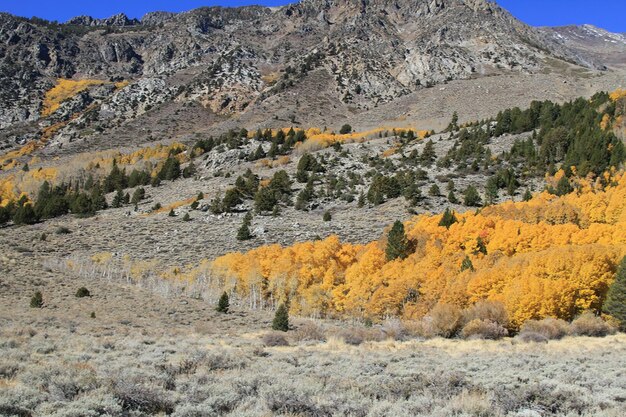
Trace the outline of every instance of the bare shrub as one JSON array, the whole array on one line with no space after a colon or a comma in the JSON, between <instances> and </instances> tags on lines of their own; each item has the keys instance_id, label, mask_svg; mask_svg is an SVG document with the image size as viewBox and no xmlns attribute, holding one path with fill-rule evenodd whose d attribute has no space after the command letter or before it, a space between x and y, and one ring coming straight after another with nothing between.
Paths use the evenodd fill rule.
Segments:
<instances>
[{"instance_id":1,"label":"bare shrub","mask_svg":"<svg viewBox=\"0 0 626 417\"><path fill-rule=\"evenodd\" d=\"M431 323L431 321L429 318L425 318L421 320L415 320L407 321L403 323L405 333L409 336L421 338L431 338L435 336Z\"/></svg>"},{"instance_id":2,"label":"bare shrub","mask_svg":"<svg viewBox=\"0 0 626 417\"><path fill-rule=\"evenodd\" d=\"M174 403L166 393L161 388L149 386L137 382L121 378L113 383L112 391L115 397L121 404L124 409L129 410L136 410L145 413L153 414L162 413L172 414L174 407Z\"/></svg>"},{"instance_id":3,"label":"bare shrub","mask_svg":"<svg viewBox=\"0 0 626 417\"><path fill-rule=\"evenodd\" d=\"M597 316L592 312L589 311L584 313L573 321L571 324L571 330L572 334L579 336L602 337L615 333L615 328L601 318Z\"/></svg>"},{"instance_id":4,"label":"bare shrub","mask_svg":"<svg viewBox=\"0 0 626 417\"><path fill-rule=\"evenodd\" d=\"M18 372L20 370L20 366L16 363L12 361L4 361L0 362L0 378L10 379L14 377Z\"/></svg>"},{"instance_id":5,"label":"bare shrub","mask_svg":"<svg viewBox=\"0 0 626 417\"><path fill-rule=\"evenodd\" d=\"M544 335L543 334L532 331L524 331L518 335L519 340L523 341L521 342L547 343L549 339Z\"/></svg>"},{"instance_id":6,"label":"bare shrub","mask_svg":"<svg viewBox=\"0 0 626 417\"><path fill-rule=\"evenodd\" d=\"M474 319L466 324L461 331L461 336L466 339L487 339L496 340L508 335L508 331L503 326L496 322L490 320L480 319Z\"/></svg>"},{"instance_id":7,"label":"bare shrub","mask_svg":"<svg viewBox=\"0 0 626 417\"><path fill-rule=\"evenodd\" d=\"M520 335L519 335L522 340L526 339L531 340L539 335L543 336L546 340L557 340L562 338L570 333L570 327L568 323L560 319L546 318L542 320L529 320L524 323L521 328ZM536 334L531 336L532 335L525 336L530 333Z\"/></svg>"},{"instance_id":8,"label":"bare shrub","mask_svg":"<svg viewBox=\"0 0 626 417\"><path fill-rule=\"evenodd\" d=\"M449 304L439 303L431 310L426 319L429 320L432 327L432 333L436 336L448 338L455 336L460 329L462 322L462 315L461 310L457 307Z\"/></svg>"},{"instance_id":9,"label":"bare shrub","mask_svg":"<svg viewBox=\"0 0 626 417\"><path fill-rule=\"evenodd\" d=\"M221 351L207 353L200 363L210 371L238 369L243 369L247 367L250 361L245 357Z\"/></svg>"},{"instance_id":10,"label":"bare shrub","mask_svg":"<svg viewBox=\"0 0 626 417\"><path fill-rule=\"evenodd\" d=\"M315 323L311 321L308 321L296 329L292 334L293 339L298 342L307 341L325 341L326 337L323 331L320 326Z\"/></svg>"},{"instance_id":11,"label":"bare shrub","mask_svg":"<svg viewBox=\"0 0 626 417\"><path fill-rule=\"evenodd\" d=\"M283 346L288 346L289 344L287 340L284 335L277 332L270 332L272 333L267 333L262 336L262 341L264 345L268 347Z\"/></svg>"},{"instance_id":12,"label":"bare shrub","mask_svg":"<svg viewBox=\"0 0 626 417\"><path fill-rule=\"evenodd\" d=\"M381 341L385 339L385 336L381 330L371 328L355 327L351 327L342 329L333 333L333 336L342 340L349 345L357 346L365 342L370 341Z\"/></svg>"},{"instance_id":13,"label":"bare shrub","mask_svg":"<svg viewBox=\"0 0 626 417\"><path fill-rule=\"evenodd\" d=\"M465 323L468 323L474 320L479 320L488 321L499 324L501 326L506 328L509 324L508 314L503 303L495 301L483 300L466 309L463 313L463 318Z\"/></svg>"},{"instance_id":14,"label":"bare shrub","mask_svg":"<svg viewBox=\"0 0 626 417\"><path fill-rule=\"evenodd\" d=\"M403 340L407 334L405 328L403 324L399 319L395 318L390 318L385 320L382 326L382 331L386 336L388 338L395 340Z\"/></svg>"}]
</instances>

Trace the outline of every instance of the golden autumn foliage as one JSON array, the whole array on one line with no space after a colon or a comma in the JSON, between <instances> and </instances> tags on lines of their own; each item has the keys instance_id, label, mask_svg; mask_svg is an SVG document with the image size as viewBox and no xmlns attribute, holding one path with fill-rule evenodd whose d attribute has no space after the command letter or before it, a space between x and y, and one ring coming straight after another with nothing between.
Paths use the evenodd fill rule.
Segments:
<instances>
[{"instance_id":1,"label":"golden autumn foliage","mask_svg":"<svg viewBox=\"0 0 626 417\"><path fill-rule=\"evenodd\" d=\"M527 320L553 317L569 320L586 310L599 311L608 287L614 278L617 264L626 253L626 175L622 172L612 172L599 179L582 179L578 181L578 191L562 197L541 193L528 202L509 202L483 209L480 213L468 212L457 215L458 221L448 229L439 225L441 215L421 215L406 224L407 237L415 243L416 251L404 260L386 261L383 240L365 245L342 244L335 235L321 241L300 243L285 249L277 245L262 247L246 253L231 253L217 259L212 264L213 273L244 297L252 295L278 301L289 299L292 313L316 316L384 317L388 315L401 315L407 318L420 318L436 305L443 303L466 308L482 300L501 301L509 315L511 328L516 329ZM462 270L461 266L467 257L474 267Z\"/></svg>"},{"instance_id":2,"label":"golden autumn foliage","mask_svg":"<svg viewBox=\"0 0 626 417\"><path fill-rule=\"evenodd\" d=\"M62 102L71 98L83 91L93 86L97 85L110 84L109 82L100 80L88 79L80 80L58 79L56 84L53 88L46 92L43 103L43 107L41 115L44 117L48 116L55 112L60 106Z\"/></svg>"},{"instance_id":3,"label":"golden autumn foliage","mask_svg":"<svg viewBox=\"0 0 626 417\"><path fill-rule=\"evenodd\" d=\"M394 132L398 135L405 133L409 130L413 130L416 136L423 139L429 132L426 130L418 130L410 128L391 128L381 127L365 131L348 133L346 134L339 134L327 131L322 132L320 129L314 128L309 129L305 132L307 137L307 142L316 143L324 147L329 146L336 142L354 142L374 138L385 132Z\"/></svg>"},{"instance_id":4,"label":"golden autumn foliage","mask_svg":"<svg viewBox=\"0 0 626 417\"><path fill-rule=\"evenodd\" d=\"M196 197L192 197L187 199L174 202L165 207L162 207L149 213L150 214L168 213L172 210L188 205L191 205L195 200L196 202Z\"/></svg>"},{"instance_id":5,"label":"golden autumn foliage","mask_svg":"<svg viewBox=\"0 0 626 417\"><path fill-rule=\"evenodd\" d=\"M616 101L626 97L626 89L622 89L620 88L609 94L609 98L613 101Z\"/></svg>"},{"instance_id":6,"label":"golden autumn foliage","mask_svg":"<svg viewBox=\"0 0 626 417\"><path fill-rule=\"evenodd\" d=\"M187 146L181 143L175 142L167 145L159 144L151 147L147 147L128 153L124 153L117 151L106 151L86 153L64 161L62 165L52 166L35 166L41 162L34 156L29 162L30 170L26 172L19 170L15 170L8 175L0 178L0 204L4 205L19 198L22 193L33 196L44 181L48 181L51 185L57 185L61 182L92 174L96 178L100 178L108 174L114 159L119 167L128 171L133 168L150 169L155 175L161 167L163 163L173 151L177 151L176 157L182 164L190 159L186 152ZM34 140L19 150L9 153L11 158L28 155L39 145ZM0 157L0 163L4 160ZM8 170L8 166L3 167Z\"/></svg>"}]
</instances>

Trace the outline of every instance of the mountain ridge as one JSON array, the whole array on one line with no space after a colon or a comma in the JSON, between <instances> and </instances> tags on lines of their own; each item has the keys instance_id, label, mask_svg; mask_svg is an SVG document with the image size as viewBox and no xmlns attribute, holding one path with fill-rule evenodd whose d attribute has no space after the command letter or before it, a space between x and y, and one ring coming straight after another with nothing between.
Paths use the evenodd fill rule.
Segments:
<instances>
[{"instance_id":1,"label":"mountain ridge","mask_svg":"<svg viewBox=\"0 0 626 417\"><path fill-rule=\"evenodd\" d=\"M51 143L65 143L86 138L82 132L107 132L150 111L199 102L209 119L256 120L251 126L274 124L272 110L284 123L312 125L323 120L315 112L316 106L336 119L349 118L384 106L428 88L453 81L509 74L538 74L570 67L593 72L608 70L603 60L608 54L590 52L591 47L560 38L554 30L531 28L493 2L454 0L356 1L307 0L276 8L249 6L236 8L206 7L180 13L152 12L137 20L121 14L104 19L77 17L64 24L0 14L0 81L4 90L0 97L0 140L9 148L39 135L52 123L65 123L53 136ZM92 79L115 82L125 80L129 86L118 90L103 86L85 89L48 117L42 117L44 95L57 83L57 79ZM97 118L84 114L88 106Z\"/></svg>"}]
</instances>

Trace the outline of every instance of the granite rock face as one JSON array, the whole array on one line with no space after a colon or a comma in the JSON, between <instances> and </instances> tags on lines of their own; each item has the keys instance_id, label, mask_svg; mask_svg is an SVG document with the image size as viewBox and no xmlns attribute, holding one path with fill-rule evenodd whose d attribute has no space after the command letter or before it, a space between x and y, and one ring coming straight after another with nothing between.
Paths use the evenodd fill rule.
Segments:
<instances>
[{"instance_id":1,"label":"granite rock face","mask_svg":"<svg viewBox=\"0 0 626 417\"><path fill-rule=\"evenodd\" d=\"M296 114L298 106L316 104L298 102L288 110L281 107L287 97L300 95L301 86L320 83L320 99L336 107L345 106L356 112L370 110L425 88L452 81L509 73L537 74L553 63L559 62L595 70L605 70L612 48L623 48L623 36L606 33L601 35L616 42L603 42L602 54L589 52L596 44L582 42L569 31L529 27L492 2L480 0L303 0L283 7L202 8L183 13L152 12L137 21L122 14L103 19L81 16L61 24L0 14L0 131L40 122L42 99L58 78L95 79L111 82L126 80L131 84L122 90L109 89L107 95L89 90L82 95L83 109L74 101L69 115L67 106L60 106L58 118L67 120L89 107L105 121L96 126L99 130L131 120L151 108L168 103L199 103L217 115L228 117L245 114L252 107L268 107L277 113ZM586 30L586 37L599 36L597 32Z\"/></svg>"}]
</instances>

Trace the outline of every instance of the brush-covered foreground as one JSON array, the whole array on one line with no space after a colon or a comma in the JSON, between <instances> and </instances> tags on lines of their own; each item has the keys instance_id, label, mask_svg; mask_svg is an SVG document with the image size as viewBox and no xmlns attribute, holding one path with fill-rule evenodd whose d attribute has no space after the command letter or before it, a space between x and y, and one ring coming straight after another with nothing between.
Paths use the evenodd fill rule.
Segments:
<instances>
[{"instance_id":1,"label":"brush-covered foreground","mask_svg":"<svg viewBox=\"0 0 626 417\"><path fill-rule=\"evenodd\" d=\"M385 330L390 337L359 343L358 334L377 330L337 322L292 320L292 330L286 333L270 332L271 313L235 310L227 314L216 313L214 305L192 298L162 298L136 287L86 280L42 270L34 280L3 278L0 300L0 416L137 416L160 415L189 416L624 416L626 412L626 336L621 334L600 338L569 338L545 343L525 342L518 338L499 341L424 340L409 338L394 342L390 328ZM36 288L42 292L44 308L30 308L28 300ZM91 296L77 298L76 291L87 286Z\"/></svg>"}]
</instances>

